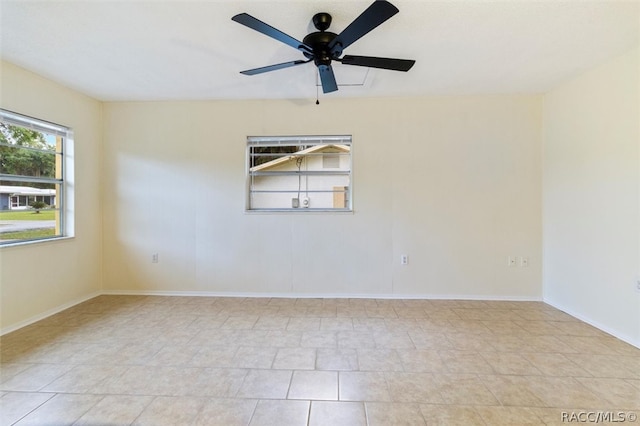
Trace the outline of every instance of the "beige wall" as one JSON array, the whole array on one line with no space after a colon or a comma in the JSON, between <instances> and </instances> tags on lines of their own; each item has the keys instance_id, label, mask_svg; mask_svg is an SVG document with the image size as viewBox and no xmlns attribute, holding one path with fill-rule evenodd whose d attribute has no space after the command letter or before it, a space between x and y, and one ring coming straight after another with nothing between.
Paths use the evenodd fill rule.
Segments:
<instances>
[{"instance_id":1,"label":"beige wall","mask_svg":"<svg viewBox=\"0 0 640 426\"><path fill-rule=\"evenodd\" d=\"M257 101L106 103L104 109L104 291L303 294L312 295L407 295L441 297L541 298L541 98L533 96L383 99L323 99L318 107L311 101ZM353 214L245 214L245 140L247 135L293 135L298 134L353 134ZM507 267L506 257L528 256L530 267ZM410 265L400 266L400 254L409 254ZM159 253L159 264L151 263L152 253Z\"/></svg>"},{"instance_id":2,"label":"beige wall","mask_svg":"<svg viewBox=\"0 0 640 426\"><path fill-rule=\"evenodd\" d=\"M72 239L20 246L0 248L0 330L5 332L35 319L98 293L102 289L101 266L101 204L100 157L102 126L102 105L98 102L6 62L0 62L0 106L5 109L71 127L74 131L75 147L75 196L74 219L76 237Z\"/></svg>"},{"instance_id":3,"label":"beige wall","mask_svg":"<svg viewBox=\"0 0 640 426\"><path fill-rule=\"evenodd\" d=\"M544 191L543 235L544 247L544 295L545 301L597 326L640 347L640 292L634 288L640 277L640 68L639 53L636 49L589 72L553 90L544 97Z\"/></svg>"}]
</instances>

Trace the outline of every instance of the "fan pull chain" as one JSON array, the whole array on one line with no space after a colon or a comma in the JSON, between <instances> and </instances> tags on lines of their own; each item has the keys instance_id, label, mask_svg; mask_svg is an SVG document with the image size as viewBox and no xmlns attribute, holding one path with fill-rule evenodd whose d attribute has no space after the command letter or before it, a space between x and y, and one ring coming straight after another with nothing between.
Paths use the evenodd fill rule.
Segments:
<instances>
[{"instance_id":1,"label":"fan pull chain","mask_svg":"<svg viewBox=\"0 0 640 426\"><path fill-rule=\"evenodd\" d=\"M319 105L319 92L317 80L316 82L316 105Z\"/></svg>"}]
</instances>

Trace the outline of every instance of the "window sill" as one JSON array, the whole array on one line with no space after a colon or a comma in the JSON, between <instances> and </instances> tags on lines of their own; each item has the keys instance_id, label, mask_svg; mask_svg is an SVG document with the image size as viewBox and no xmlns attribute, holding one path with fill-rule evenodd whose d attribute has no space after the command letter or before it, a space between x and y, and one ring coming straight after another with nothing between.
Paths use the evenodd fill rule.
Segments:
<instances>
[{"instance_id":1,"label":"window sill","mask_svg":"<svg viewBox=\"0 0 640 426\"><path fill-rule=\"evenodd\" d=\"M332 214L342 215L347 214L352 214L355 212L353 210L343 209L318 209L300 208L298 209L259 209L245 210L245 214L288 214L286 213L297 215Z\"/></svg>"},{"instance_id":2,"label":"window sill","mask_svg":"<svg viewBox=\"0 0 640 426\"><path fill-rule=\"evenodd\" d=\"M73 236L63 236L59 237L50 238L34 240L13 242L11 243L0 244L0 250L5 248L18 247L28 246L36 244L41 244L61 242L74 239L76 238Z\"/></svg>"}]
</instances>

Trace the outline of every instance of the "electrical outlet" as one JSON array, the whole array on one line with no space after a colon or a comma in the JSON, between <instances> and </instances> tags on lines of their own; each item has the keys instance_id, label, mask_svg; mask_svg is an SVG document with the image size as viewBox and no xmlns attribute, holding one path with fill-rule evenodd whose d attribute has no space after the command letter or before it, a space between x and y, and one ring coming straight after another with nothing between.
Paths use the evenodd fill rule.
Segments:
<instances>
[{"instance_id":1,"label":"electrical outlet","mask_svg":"<svg viewBox=\"0 0 640 426\"><path fill-rule=\"evenodd\" d=\"M408 255L401 255L401 260L400 258L401 265L408 265L409 259L408 260Z\"/></svg>"},{"instance_id":2,"label":"electrical outlet","mask_svg":"<svg viewBox=\"0 0 640 426\"><path fill-rule=\"evenodd\" d=\"M524 257L520 257L520 266L523 267L528 267L529 265L529 259L530 258L522 256Z\"/></svg>"},{"instance_id":3,"label":"electrical outlet","mask_svg":"<svg viewBox=\"0 0 640 426\"><path fill-rule=\"evenodd\" d=\"M636 291L640 293L640 279L637 279L636 284Z\"/></svg>"},{"instance_id":4,"label":"electrical outlet","mask_svg":"<svg viewBox=\"0 0 640 426\"><path fill-rule=\"evenodd\" d=\"M158 263L159 261L159 257L158 253L154 253L153 255L152 253L152 257L151 262L154 263Z\"/></svg>"},{"instance_id":5,"label":"electrical outlet","mask_svg":"<svg viewBox=\"0 0 640 426\"><path fill-rule=\"evenodd\" d=\"M507 264L509 267L513 267L517 266L517 257L513 256L508 256L507 259Z\"/></svg>"}]
</instances>

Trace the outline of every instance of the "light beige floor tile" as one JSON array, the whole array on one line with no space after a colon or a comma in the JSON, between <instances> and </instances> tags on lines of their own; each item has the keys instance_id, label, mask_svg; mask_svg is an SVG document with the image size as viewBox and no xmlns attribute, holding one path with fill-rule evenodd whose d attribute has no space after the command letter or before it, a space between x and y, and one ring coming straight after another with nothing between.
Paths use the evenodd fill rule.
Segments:
<instances>
[{"instance_id":1,"label":"light beige floor tile","mask_svg":"<svg viewBox=\"0 0 640 426\"><path fill-rule=\"evenodd\" d=\"M507 335L495 334L489 341L490 345L498 352L528 352L527 348L528 348L521 336L522 335L513 335L509 334Z\"/></svg>"},{"instance_id":2,"label":"light beige floor tile","mask_svg":"<svg viewBox=\"0 0 640 426\"><path fill-rule=\"evenodd\" d=\"M433 372L442 373L448 371L440 356L436 350L422 350L402 349L398 349L397 352L402 364L404 371L409 372Z\"/></svg>"},{"instance_id":3,"label":"light beige floor tile","mask_svg":"<svg viewBox=\"0 0 640 426\"><path fill-rule=\"evenodd\" d=\"M249 424L255 410L257 404L257 400L247 399L211 399L206 402L194 422L194 426L245 426Z\"/></svg>"},{"instance_id":4,"label":"light beige floor tile","mask_svg":"<svg viewBox=\"0 0 640 426\"><path fill-rule=\"evenodd\" d=\"M391 401L388 387L383 373L379 372L339 372L339 399L342 401Z\"/></svg>"},{"instance_id":5,"label":"light beige floor tile","mask_svg":"<svg viewBox=\"0 0 640 426\"><path fill-rule=\"evenodd\" d=\"M296 317L291 317L287 325L287 330L306 331L320 331L320 318Z\"/></svg>"},{"instance_id":6,"label":"light beige floor tile","mask_svg":"<svg viewBox=\"0 0 640 426\"><path fill-rule=\"evenodd\" d=\"M490 364L485 361L477 352L469 351L439 351L439 354L448 371L452 373L490 374L494 374L494 371Z\"/></svg>"},{"instance_id":7,"label":"light beige floor tile","mask_svg":"<svg viewBox=\"0 0 640 426\"><path fill-rule=\"evenodd\" d=\"M529 384L528 378L523 376L501 376L495 375L485 376L483 375L479 377L482 382L500 402L503 406L518 406L543 407L547 404L537 396L533 389Z\"/></svg>"},{"instance_id":8,"label":"light beige floor tile","mask_svg":"<svg viewBox=\"0 0 640 426\"><path fill-rule=\"evenodd\" d=\"M96 386L95 391L101 393L109 394L132 395L171 395L175 396L184 395L190 395L194 393L195 383L205 369L197 368L163 367L153 366L135 366L129 368L126 372L117 377L108 379Z\"/></svg>"},{"instance_id":9,"label":"light beige floor tile","mask_svg":"<svg viewBox=\"0 0 640 426\"><path fill-rule=\"evenodd\" d=\"M518 425L543 425L545 424L539 416L532 409L525 407L476 407L477 412L481 415L487 425L503 425L507 426Z\"/></svg>"},{"instance_id":10,"label":"light beige floor tile","mask_svg":"<svg viewBox=\"0 0 640 426\"><path fill-rule=\"evenodd\" d=\"M316 360L316 348L304 348L298 347L296 348L282 348L278 349L272 368L277 369L312 370L315 368Z\"/></svg>"},{"instance_id":11,"label":"light beige floor tile","mask_svg":"<svg viewBox=\"0 0 640 426\"><path fill-rule=\"evenodd\" d=\"M394 332L400 332L421 331L422 329L417 321L420 319L426 319L426 317L420 318L402 318L399 313L397 318L388 318L384 319L387 331ZM406 308L399 309L395 308L397 312L400 311L404 311Z\"/></svg>"},{"instance_id":12,"label":"light beige floor tile","mask_svg":"<svg viewBox=\"0 0 640 426\"><path fill-rule=\"evenodd\" d=\"M364 318L353 318L354 331L369 332L378 331L382 331L386 330L386 326L384 318L373 318L368 317Z\"/></svg>"},{"instance_id":13,"label":"light beige floor tile","mask_svg":"<svg viewBox=\"0 0 640 426\"><path fill-rule=\"evenodd\" d=\"M526 334L528 335L521 336L524 344L524 352L545 353L558 353L569 354L576 353L576 350L571 347L560 338L563 336Z\"/></svg>"},{"instance_id":14,"label":"light beige floor tile","mask_svg":"<svg viewBox=\"0 0 640 426\"><path fill-rule=\"evenodd\" d=\"M371 332L365 331L339 331L337 334L337 341L338 347L343 348L361 349L370 348L375 348L376 345Z\"/></svg>"},{"instance_id":15,"label":"light beige floor tile","mask_svg":"<svg viewBox=\"0 0 640 426\"><path fill-rule=\"evenodd\" d=\"M376 344L376 348L385 349L415 349L413 342L409 336L408 332L404 331L393 332L389 331L373 331L373 337Z\"/></svg>"},{"instance_id":16,"label":"light beige floor tile","mask_svg":"<svg viewBox=\"0 0 640 426\"><path fill-rule=\"evenodd\" d=\"M290 387L287 398L292 399L319 400L338 400L338 373L329 371L294 371Z\"/></svg>"},{"instance_id":17,"label":"light beige floor tile","mask_svg":"<svg viewBox=\"0 0 640 426\"><path fill-rule=\"evenodd\" d=\"M528 359L517 353L507 353L487 352L479 354L484 358L497 374L520 375L540 375L542 374Z\"/></svg>"},{"instance_id":18,"label":"light beige floor tile","mask_svg":"<svg viewBox=\"0 0 640 426\"><path fill-rule=\"evenodd\" d=\"M392 307L366 307L365 310L368 318L397 318L397 315L395 311Z\"/></svg>"},{"instance_id":19,"label":"light beige floor tile","mask_svg":"<svg viewBox=\"0 0 640 426\"><path fill-rule=\"evenodd\" d=\"M36 426L49 425L54 425L59 426L72 424L76 421L104 397L101 395L90 395L58 394L47 401L39 407L16 423L16 425L23 426L32 425Z\"/></svg>"},{"instance_id":20,"label":"light beige floor tile","mask_svg":"<svg viewBox=\"0 0 640 426\"><path fill-rule=\"evenodd\" d=\"M587 408L600 407L606 404L606 400L599 397L585 387L579 382L573 378L537 377L527 377L527 384L532 391L544 402L546 407L576 407Z\"/></svg>"},{"instance_id":21,"label":"light beige floor tile","mask_svg":"<svg viewBox=\"0 0 640 426\"><path fill-rule=\"evenodd\" d=\"M32 362L56 364L79 364L89 361L90 355L89 349L91 345L84 343L73 343L62 341L62 342L52 345L48 351L42 353L40 359L33 359Z\"/></svg>"},{"instance_id":22,"label":"light beige floor tile","mask_svg":"<svg viewBox=\"0 0 640 426\"><path fill-rule=\"evenodd\" d=\"M145 363L146 365L169 366L180 366L189 365L192 358L197 354L200 349L199 347L182 345L178 346L174 345L170 345L162 348Z\"/></svg>"},{"instance_id":23,"label":"light beige floor tile","mask_svg":"<svg viewBox=\"0 0 640 426\"><path fill-rule=\"evenodd\" d=\"M232 329L236 330L241 329L251 329L257 322L259 317L252 315L243 315L241 316L231 316L221 325L220 329Z\"/></svg>"},{"instance_id":24,"label":"light beige floor tile","mask_svg":"<svg viewBox=\"0 0 640 426\"><path fill-rule=\"evenodd\" d=\"M337 333L333 331L303 331L301 338L301 346L305 347L324 348L337 348Z\"/></svg>"},{"instance_id":25,"label":"light beige floor tile","mask_svg":"<svg viewBox=\"0 0 640 426\"><path fill-rule=\"evenodd\" d=\"M122 366L123 365L144 365L164 346L158 341L156 337L149 337L145 336L137 340L138 343L122 342L116 345L108 347L97 354L93 361L97 363Z\"/></svg>"},{"instance_id":26,"label":"light beige floor tile","mask_svg":"<svg viewBox=\"0 0 640 426\"><path fill-rule=\"evenodd\" d=\"M0 358L1 362L0 375L0 385L7 381L11 378L33 366L30 364L15 363L6 361L6 359L3 354Z\"/></svg>"},{"instance_id":27,"label":"light beige floor tile","mask_svg":"<svg viewBox=\"0 0 640 426\"><path fill-rule=\"evenodd\" d=\"M525 331L522 327L517 324L512 320L503 320L499 321L493 320L491 321L482 321L482 324L493 333L499 335L516 335L524 333Z\"/></svg>"},{"instance_id":28,"label":"light beige floor tile","mask_svg":"<svg viewBox=\"0 0 640 426\"><path fill-rule=\"evenodd\" d=\"M238 349L237 347L205 346L203 347L197 347L198 349L194 356L189 360L188 365L195 367L232 367L232 361Z\"/></svg>"},{"instance_id":29,"label":"light beige floor tile","mask_svg":"<svg viewBox=\"0 0 640 426\"><path fill-rule=\"evenodd\" d=\"M405 319L425 319L429 317L425 309L420 307L405 307L400 309L395 309L397 314L398 318Z\"/></svg>"},{"instance_id":30,"label":"light beige floor tile","mask_svg":"<svg viewBox=\"0 0 640 426\"><path fill-rule=\"evenodd\" d=\"M115 377L119 377L127 371L127 367L122 367L110 365L80 365L75 367L42 389L44 392L70 393L90 393L95 392L97 386L109 378Z\"/></svg>"},{"instance_id":31,"label":"light beige floor tile","mask_svg":"<svg viewBox=\"0 0 640 426\"><path fill-rule=\"evenodd\" d=\"M273 362L276 355L277 349L272 347L248 347L241 346L238 349L231 363L233 367L240 368L270 369L273 364Z\"/></svg>"},{"instance_id":32,"label":"light beige floor tile","mask_svg":"<svg viewBox=\"0 0 640 426\"><path fill-rule=\"evenodd\" d=\"M349 371L355 371L359 370L357 351L353 349L346 348L342 349L332 349L323 348L317 349L316 368L318 370Z\"/></svg>"},{"instance_id":33,"label":"light beige floor tile","mask_svg":"<svg viewBox=\"0 0 640 426\"><path fill-rule=\"evenodd\" d=\"M418 426L423 426L427 424L421 412L419 404L411 403L395 403L373 402L365 402L368 426L382 426L395 425Z\"/></svg>"},{"instance_id":34,"label":"light beige floor tile","mask_svg":"<svg viewBox=\"0 0 640 426\"><path fill-rule=\"evenodd\" d=\"M184 394L191 396L222 397L232 397L236 395L243 384L249 370L243 369L219 368L202 369L195 379L189 393Z\"/></svg>"},{"instance_id":35,"label":"light beige floor tile","mask_svg":"<svg viewBox=\"0 0 640 426\"><path fill-rule=\"evenodd\" d=\"M338 318L342 317L357 318L362 317L366 317L366 310L364 307L342 306L338 306L336 314Z\"/></svg>"},{"instance_id":36,"label":"light beige floor tile","mask_svg":"<svg viewBox=\"0 0 640 426\"><path fill-rule=\"evenodd\" d=\"M521 355L532 363L543 375L560 377L564 376L585 377L589 377L592 375L561 353L524 353Z\"/></svg>"},{"instance_id":37,"label":"light beige floor tile","mask_svg":"<svg viewBox=\"0 0 640 426\"><path fill-rule=\"evenodd\" d=\"M463 405L499 405L500 403L493 394L476 375L462 374L440 374L434 376L436 382L441 395L445 403L450 404Z\"/></svg>"},{"instance_id":38,"label":"light beige floor tile","mask_svg":"<svg viewBox=\"0 0 640 426\"><path fill-rule=\"evenodd\" d=\"M204 330L219 329L221 326L228 318L227 316L203 315L199 315L188 327L200 331Z\"/></svg>"},{"instance_id":39,"label":"light beige floor tile","mask_svg":"<svg viewBox=\"0 0 640 426\"><path fill-rule=\"evenodd\" d=\"M570 336L606 336L605 333L588 324L574 319L573 321L552 321L551 324L562 332L563 335Z\"/></svg>"},{"instance_id":40,"label":"light beige floor tile","mask_svg":"<svg viewBox=\"0 0 640 426\"><path fill-rule=\"evenodd\" d=\"M458 405L433 405L421 404L420 407L423 417L426 419L427 425L444 426L484 426L485 424L480 415L474 407Z\"/></svg>"},{"instance_id":41,"label":"light beige floor tile","mask_svg":"<svg viewBox=\"0 0 640 426\"><path fill-rule=\"evenodd\" d=\"M640 357L634 357L611 355L577 354L566 354L567 358L577 364L595 377L612 378L633 378L640 379Z\"/></svg>"},{"instance_id":42,"label":"light beige floor tile","mask_svg":"<svg viewBox=\"0 0 640 426\"><path fill-rule=\"evenodd\" d=\"M408 333L416 349L427 350L453 350L453 346L447 337L445 333L437 331L409 331Z\"/></svg>"},{"instance_id":43,"label":"light beige floor tile","mask_svg":"<svg viewBox=\"0 0 640 426\"><path fill-rule=\"evenodd\" d=\"M261 316L255 324L253 328L255 329L272 330L282 330L286 329L289 322L289 317L283 316Z\"/></svg>"},{"instance_id":44,"label":"light beige floor tile","mask_svg":"<svg viewBox=\"0 0 640 426\"><path fill-rule=\"evenodd\" d=\"M82 416L73 426L118 425L128 425L134 422L146 407L154 398L150 396L133 396L107 395Z\"/></svg>"},{"instance_id":45,"label":"light beige floor tile","mask_svg":"<svg viewBox=\"0 0 640 426\"><path fill-rule=\"evenodd\" d=\"M478 321L473 320L457 319L449 319L449 322L453 329L450 333L457 334L465 334L469 335L482 334L491 334L491 331L482 323Z\"/></svg>"},{"instance_id":46,"label":"light beige floor tile","mask_svg":"<svg viewBox=\"0 0 640 426\"><path fill-rule=\"evenodd\" d=\"M509 320L514 318L519 318L511 309L497 309L475 308L453 308L454 312L456 312L461 319L477 321L502 320Z\"/></svg>"},{"instance_id":47,"label":"light beige floor tile","mask_svg":"<svg viewBox=\"0 0 640 426\"><path fill-rule=\"evenodd\" d=\"M366 416L365 415L364 404L360 402L343 402L321 401L312 401L309 420L309 426L323 426L332 425L339 426L343 425L354 426L367 426Z\"/></svg>"},{"instance_id":48,"label":"light beige floor tile","mask_svg":"<svg viewBox=\"0 0 640 426\"><path fill-rule=\"evenodd\" d=\"M514 322L525 330L528 334L541 335L554 335L556 336L565 334L554 324L550 321L542 320L530 320L524 321L516 320Z\"/></svg>"},{"instance_id":49,"label":"light beige floor tile","mask_svg":"<svg viewBox=\"0 0 640 426\"><path fill-rule=\"evenodd\" d=\"M583 354L606 355L620 355L616 348L611 345L612 338L600 336L565 336L562 341L571 347L576 351Z\"/></svg>"},{"instance_id":50,"label":"light beige floor tile","mask_svg":"<svg viewBox=\"0 0 640 426\"><path fill-rule=\"evenodd\" d=\"M172 425L182 425L191 424L197 416L206 402L206 399L195 397L155 397L146 407L137 419L132 424L138 426L143 426L151 425L155 426Z\"/></svg>"},{"instance_id":51,"label":"light beige floor tile","mask_svg":"<svg viewBox=\"0 0 640 426\"><path fill-rule=\"evenodd\" d=\"M280 348L278 347L297 347L301 345L301 340L302 332L298 331L284 330L271 330L266 333L264 346Z\"/></svg>"},{"instance_id":52,"label":"light beige floor tile","mask_svg":"<svg viewBox=\"0 0 640 426\"><path fill-rule=\"evenodd\" d=\"M359 367L361 371L378 371L382 372L389 371L403 371L403 368L400 357L395 349L385 349L378 348L374 349L357 349Z\"/></svg>"},{"instance_id":53,"label":"light beige floor tile","mask_svg":"<svg viewBox=\"0 0 640 426\"><path fill-rule=\"evenodd\" d=\"M462 319L458 315L453 309L445 308L439 308L435 309L428 309L426 312L429 319L441 319L439 320Z\"/></svg>"},{"instance_id":54,"label":"light beige floor tile","mask_svg":"<svg viewBox=\"0 0 640 426\"><path fill-rule=\"evenodd\" d=\"M24 417L53 397L56 394L43 392L37 393L13 392L3 394L0 398L0 425L11 425Z\"/></svg>"},{"instance_id":55,"label":"light beige floor tile","mask_svg":"<svg viewBox=\"0 0 640 426\"><path fill-rule=\"evenodd\" d=\"M293 371L287 370L250 370L246 376L236 396L242 398L252 398L259 399L263 398L282 399L286 398Z\"/></svg>"},{"instance_id":56,"label":"light beige floor tile","mask_svg":"<svg viewBox=\"0 0 640 426\"><path fill-rule=\"evenodd\" d=\"M460 332L446 334L447 338L450 342L453 349L457 351L491 352L496 350L489 342L493 339L493 334L487 331L477 331L479 332L468 333L458 333Z\"/></svg>"},{"instance_id":57,"label":"light beige floor tile","mask_svg":"<svg viewBox=\"0 0 640 426\"><path fill-rule=\"evenodd\" d=\"M640 379L627 379L626 381L634 386L639 389L640 389Z\"/></svg>"},{"instance_id":58,"label":"light beige floor tile","mask_svg":"<svg viewBox=\"0 0 640 426\"><path fill-rule=\"evenodd\" d=\"M634 386L630 383L624 380L615 378L576 378L577 381L594 393L608 402L607 407L614 407L629 410L638 410L640 413L640 389Z\"/></svg>"},{"instance_id":59,"label":"light beige floor tile","mask_svg":"<svg viewBox=\"0 0 640 426\"><path fill-rule=\"evenodd\" d=\"M23 422L66 424L81 416L86 424L129 424L137 415L142 424L162 425L182 422L201 424L262 424L282 424L282 418L301 424L359 422L364 401L369 424L394 424L390 419L400 418L410 424L514 424L528 421L561 424L561 412L595 409L636 412L636 400L640 399L640 350L540 302L463 301L455 300L208 298L143 296L101 296L0 338L0 399L2 415L21 418ZM307 401L311 399L338 397L340 401ZM65 392L55 396L45 391Z\"/></svg>"},{"instance_id":60,"label":"light beige floor tile","mask_svg":"<svg viewBox=\"0 0 640 426\"><path fill-rule=\"evenodd\" d=\"M351 318L321 318L320 331L353 331L353 322Z\"/></svg>"},{"instance_id":61,"label":"light beige floor tile","mask_svg":"<svg viewBox=\"0 0 640 426\"><path fill-rule=\"evenodd\" d=\"M443 333L450 332L452 328L451 323L446 319L429 318L425 319L421 319L415 320L421 331L429 333ZM409 334L412 335L413 330L409 330Z\"/></svg>"},{"instance_id":62,"label":"light beige floor tile","mask_svg":"<svg viewBox=\"0 0 640 426\"><path fill-rule=\"evenodd\" d=\"M249 424L251 426L280 426L284 425L291 426L306 426L308 422L308 418L310 403L309 401L277 400L260 400L257 405L253 416Z\"/></svg>"},{"instance_id":63,"label":"light beige floor tile","mask_svg":"<svg viewBox=\"0 0 640 426\"><path fill-rule=\"evenodd\" d=\"M337 317L337 306L319 306L315 307L311 306L312 307L307 307L307 315L314 316L324 318L333 318Z\"/></svg>"},{"instance_id":64,"label":"light beige floor tile","mask_svg":"<svg viewBox=\"0 0 640 426\"><path fill-rule=\"evenodd\" d=\"M611 336L607 336L605 339L607 345L611 347L617 351L619 355L635 357L640 357L640 348L635 347L630 344Z\"/></svg>"},{"instance_id":65,"label":"light beige floor tile","mask_svg":"<svg viewBox=\"0 0 640 426\"><path fill-rule=\"evenodd\" d=\"M385 376L388 386L391 400L395 402L439 403L445 403L440 392L440 384L432 373L408 373L386 372Z\"/></svg>"},{"instance_id":66,"label":"light beige floor tile","mask_svg":"<svg viewBox=\"0 0 640 426\"><path fill-rule=\"evenodd\" d=\"M9 391L38 391L66 373L74 367L73 365L53 364L35 364L30 367L9 378L0 384L0 390Z\"/></svg>"}]
</instances>

